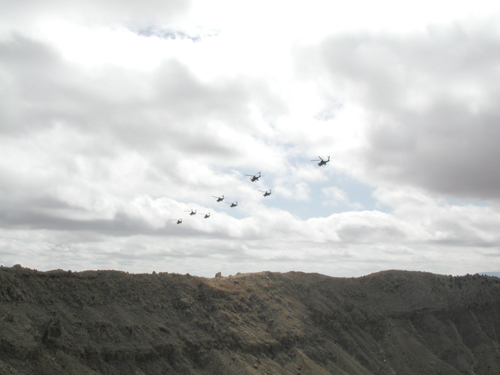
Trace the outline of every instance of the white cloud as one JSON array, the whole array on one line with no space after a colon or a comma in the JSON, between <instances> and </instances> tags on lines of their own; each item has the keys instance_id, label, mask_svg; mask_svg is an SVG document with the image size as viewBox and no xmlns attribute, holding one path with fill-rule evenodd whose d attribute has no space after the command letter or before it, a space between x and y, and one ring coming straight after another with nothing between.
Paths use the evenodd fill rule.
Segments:
<instances>
[{"instance_id":1,"label":"white cloud","mask_svg":"<svg viewBox=\"0 0 500 375\"><path fill-rule=\"evenodd\" d=\"M364 164L365 176L378 183L386 182L415 184L440 193L476 198L497 199L498 154L494 140L497 136L496 119L498 115L493 103L498 94L494 80L500 44L499 34L488 28L469 21L457 21L448 26L434 26L423 32L400 36L396 35L360 33L327 38L321 48L324 65L333 84L337 85L349 100L359 104L365 113L364 120L364 142L358 145L358 161Z\"/></svg>"},{"instance_id":2,"label":"white cloud","mask_svg":"<svg viewBox=\"0 0 500 375\"><path fill-rule=\"evenodd\" d=\"M337 4L315 1L298 5L274 1L245 4L223 1L208 3L199 1L75 3L39 0L27 7L4 2L0 30L0 257L6 266L18 263L38 269L118 268L135 272L164 271L205 275L268 270L279 271L298 270L348 276L390 268L411 268L445 273L478 272L497 265L499 214L496 204L476 204L479 199L497 200L496 96L498 29L481 1L473 12L456 4L451 8L435 2L422 3L413 8L389 1L373 5L360 2ZM331 163L320 168L312 160L331 155ZM262 173L262 178L253 184L245 174ZM272 189L273 195L264 198L259 190ZM213 197L225 194L226 202L218 204ZM475 198L474 204L459 202L462 197ZM225 203L238 201L236 209Z\"/></svg>"},{"instance_id":3,"label":"white cloud","mask_svg":"<svg viewBox=\"0 0 500 375\"><path fill-rule=\"evenodd\" d=\"M390 190L381 188L376 191L375 196L382 202L394 208L394 215L416 228L427 233L427 242L432 243L439 243L465 247L469 246L497 248L500 244L500 238L497 234L500 227L500 213L495 209L489 206L465 205L454 205L434 199L421 191L411 188ZM420 237L425 240L424 236Z\"/></svg>"}]
</instances>

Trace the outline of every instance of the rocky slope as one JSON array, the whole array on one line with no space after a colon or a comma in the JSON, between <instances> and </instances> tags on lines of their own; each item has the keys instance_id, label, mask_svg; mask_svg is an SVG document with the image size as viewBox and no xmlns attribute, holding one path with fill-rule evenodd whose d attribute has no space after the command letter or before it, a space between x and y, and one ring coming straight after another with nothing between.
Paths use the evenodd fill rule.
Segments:
<instances>
[{"instance_id":1,"label":"rocky slope","mask_svg":"<svg viewBox=\"0 0 500 375\"><path fill-rule=\"evenodd\" d=\"M317 274L267 272L209 279L175 274L131 274L114 271L67 272L63 271L40 272L15 266L0 268L0 374L218 374L475 374L500 374L500 284L497 278L478 275L455 277L416 272L387 271L359 278L332 278Z\"/></svg>"}]
</instances>

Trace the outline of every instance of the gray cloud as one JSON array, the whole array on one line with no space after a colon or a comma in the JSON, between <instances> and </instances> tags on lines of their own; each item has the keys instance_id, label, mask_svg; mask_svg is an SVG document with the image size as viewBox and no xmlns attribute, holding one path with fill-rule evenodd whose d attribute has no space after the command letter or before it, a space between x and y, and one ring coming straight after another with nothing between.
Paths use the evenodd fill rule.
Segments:
<instances>
[{"instance_id":1,"label":"gray cloud","mask_svg":"<svg viewBox=\"0 0 500 375\"><path fill-rule=\"evenodd\" d=\"M336 36L326 39L321 48L324 63L334 86L341 90L345 90L366 109L370 123L367 135L367 148L363 155L366 172L374 181L416 185L444 194L485 199L500 199L498 187L500 180L500 148L496 145L500 135L500 112L496 104L500 95L498 80L498 64L500 60L500 37L494 31L493 25L486 27L473 23L456 22L448 27L429 27L427 33L410 34L405 36L362 34Z\"/></svg>"},{"instance_id":2,"label":"gray cloud","mask_svg":"<svg viewBox=\"0 0 500 375\"><path fill-rule=\"evenodd\" d=\"M133 0L112 0L104 2L96 0L69 2L62 0L27 0L22 4L5 0L1 0L0 4L2 9L1 17L7 25L12 24L30 26L37 20L42 18L51 17L76 20L84 24L94 25L98 24L129 23L147 26L164 23L185 12L189 9L191 1L187 0L145 0L140 2Z\"/></svg>"},{"instance_id":3,"label":"gray cloud","mask_svg":"<svg viewBox=\"0 0 500 375\"><path fill-rule=\"evenodd\" d=\"M225 273L295 269L341 275L356 275L382 268L418 267L441 272L449 267L474 273L473 264L484 266L484 258L496 253L500 243L496 209L453 206L430 198L424 189L462 196L495 197L498 152L496 148L498 40L489 27L459 23L450 27L429 29L427 34L338 34L329 38L304 59L313 65L307 76L312 82L299 81L288 61L292 40L268 39L267 30L245 35L245 28L228 27L212 38L197 30L215 30L226 23L207 15L206 23L177 27L190 2L89 2L80 4L38 1L24 13L20 6L6 4L0 31L0 254L5 265L19 263L40 269L111 268L142 272L154 269L211 276L218 271ZM154 56L152 63L120 61L128 52L129 43L147 56ZM92 56L74 53L71 38L59 38L63 28ZM333 155L330 165L319 169L313 161L319 155ZM223 195L240 203L235 210L211 197ZM324 193L345 206L333 214ZM210 219L187 216L190 209L212 213ZM364 211L347 208L353 199L365 203ZM263 178L252 184L245 174L261 171ZM375 210L379 202L393 211L384 213ZM273 196L264 199L260 191L272 188ZM370 122L368 127L353 124L357 118ZM351 158L350 168L341 169L343 160ZM450 251L462 255L448 262ZM327 80L317 67L327 68ZM369 188L351 175L372 184ZM291 212L303 212L303 219Z\"/></svg>"},{"instance_id":4,"label":"gray cloud","mask_svg":"<svg viewBox=\"0 0 500 375\"><path fill-rule=\"evenodd\" d=\"M215 153L218 148L226 158L231 146L221 141L216 128L210 127L210 123L226 124L245 133L252 133L254 126L249 119L249 104L256 100L264 102L273 100L265 86L249 82L228 80L209 84L200 82L183 64L175 60L166 61L156 70L148 74L111 68L86 72L64 61L55 51L45 44L16 34L12 40L0 43L0 65L3 69L0 114L3 134L13 133L17 134L42 128L52 127L57 121L84 132L93 134L110 132L130 146L150 149L160 143L192 153Z\"/></svg>"},{"instance_id":5,"label":"gray cloud","mask_svg":"<svg viewBox=\"0 0 500 375\"><path fill-rule=\"evenodd\" d=\"M113 206L130 201L129 191L135 187L137 193L172 196L182 199L191 199L202 190L207 197L223 183L235 183L235 178L216 175L206 166L212 162L237 163L257 144L250 136L257 130L249 119L249 104L273 99L264 85L245 81L228 80L204 84L179 61L168 60L148 74L114 67L85 70L64 60L56 51L45 43L15 34L10 40L0 42L1 87L0 92L0 143L8 156L0 164L0 189L3 193L0 205L5 209L4 224L8 226L8 221L30 223L28 212L32 209L34 228L44 224L51 229L100 227L119 232L125 227L136 232L117 218L116 228L109 222L77 221L67 216L68 224L64 224L64 216L73 210L95 211L95 204ZM71 202L72 206L57 218L41 216L31 202L49 200L65 205ZM13 202L24 209L17 216ZM136 222L139 231L146 230ZM242 146L245 141L248 147L245 151ZM223 134L230 129L232 136Z\"/></svg>"}]
</instances>

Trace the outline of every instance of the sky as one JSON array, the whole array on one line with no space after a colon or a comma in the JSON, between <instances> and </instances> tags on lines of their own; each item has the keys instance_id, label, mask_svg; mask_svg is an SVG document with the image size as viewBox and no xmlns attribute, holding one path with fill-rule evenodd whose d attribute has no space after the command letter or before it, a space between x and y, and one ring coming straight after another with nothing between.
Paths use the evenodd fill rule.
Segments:
<instances>
[{"instance_id":1,"label":"sky","mask_svg":"<svg viewBox=\"0 0 500 375\"><path fill-rule=\"evenodd\" d=\"M0 263L4 266L20 265L43 271L55 269L73 270L112 269L134 273L169 272L209 277L249 272L315 272L336 277L355 277L389 269L399 269L457 275L500 271L500 87L500 6L484 0L459 3L448 1L309 1L305 2L210 0L74 0L32 0L21 2L0 0ZM331 159L320 168L317 158ZM259 172L262 177L256 182L249 179Z\"/></svg>"}]
</instances>

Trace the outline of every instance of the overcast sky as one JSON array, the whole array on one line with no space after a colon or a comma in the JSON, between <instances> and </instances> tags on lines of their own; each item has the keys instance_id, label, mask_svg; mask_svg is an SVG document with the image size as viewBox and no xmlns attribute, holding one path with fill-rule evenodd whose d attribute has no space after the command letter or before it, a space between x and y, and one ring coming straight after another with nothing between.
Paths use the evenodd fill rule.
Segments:
<instances>
[{"instance_id":1,"label":"overcast sky","mask_svg":"<svg viewBox=\"0 0 500 375\"><path fill-rule=\"evenodd\" d=\"M406 2L396 1L311 1L292 3L286 1L126 0L114 1L82 0L37 0L18 2L0 0L0 263L44 270L116 269L132 272L172 272L213 277L219 270L225 276L239 272L278 271L316 272L333 276L358 276L386 269L418 270L453 275L500 270L500 7L492 8L489 1L475 1L468 7L449 1ZM321 168L313 160L330 156L331 161ZM248 176L260 172L263 177L253 183ZM225 201L217 202L215 197L225 195Z\"/></svg>"}]
</instances>

